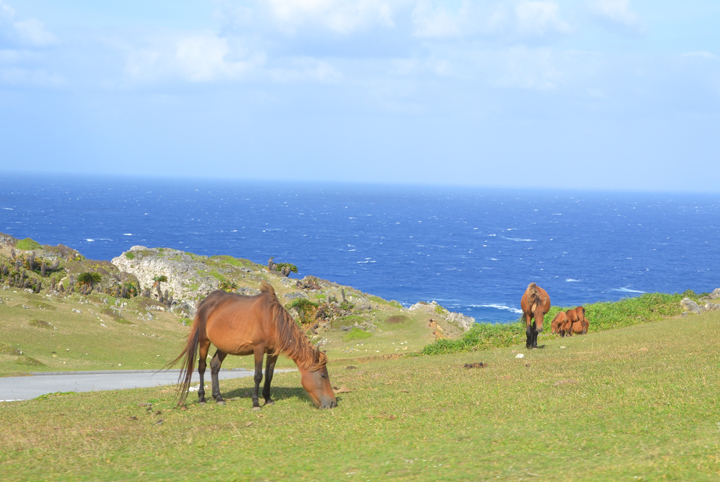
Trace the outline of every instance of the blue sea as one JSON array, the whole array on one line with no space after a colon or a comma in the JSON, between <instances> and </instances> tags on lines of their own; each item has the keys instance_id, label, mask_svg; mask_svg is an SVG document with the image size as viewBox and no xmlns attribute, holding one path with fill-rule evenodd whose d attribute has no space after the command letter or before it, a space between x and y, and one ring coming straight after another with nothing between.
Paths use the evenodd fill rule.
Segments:
<instances>
[{"instance_id":1,"label":"blue sea","mask_svg":"<svg viewBox=\"0 0 720 482\"><path fill-rule=\"evenodd\" d=\"M204 255L226 254L266 264L269 258L298 265L300 277L311 274L407 305L434 300L449 309L474 317L479 321L506 322L520 318L520 296L533 280L548 291L554 304L566 306L637 296L646 292L705 292L720 287L720 195L627 193L350 184L293 184L289 183L5 174L0 192L0 231L18 238L30 237L44 244L64 244L78 250L88 258L109 260L135 245L173 248Z\"/></svg>"}]
</instances>

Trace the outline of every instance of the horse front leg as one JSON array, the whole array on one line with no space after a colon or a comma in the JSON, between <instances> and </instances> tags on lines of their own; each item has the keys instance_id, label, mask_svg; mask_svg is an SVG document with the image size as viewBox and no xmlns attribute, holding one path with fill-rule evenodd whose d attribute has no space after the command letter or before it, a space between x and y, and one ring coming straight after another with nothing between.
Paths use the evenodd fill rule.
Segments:
<instances>
[{"instance_id":1,"label":"horse front leg","mask_svg":"<svg viewBox=\"0 0 720 482\"><path fill-rule=\"evenodd\" d=\"M526 348L531 349L532 349L532 326L530 318L526 318L526 338L527 336L526 344Z\"/></svg>"},{"instance_id":2,"label":"horse front leg","mask_svg":"<svg viewBox=\"0 0 720 482\"><path fill-rule=\"evenodd\" d=\"M265 400L265 405L272 405L275 403L271 400L270 391L270 387L273 376L275 366L278 356L276 355L268 355L266 361L265 382L263 390L263 396Z\"/></svg>"},{"instance_id":3,"label":"horse front leg","mask_svg":"<svg viewBox=\"0 0 720 482\"><path fill-rule=\"evenodd\" d=\"M217 350L211 361L212 392L212 395L215 400L217 404L226 405L220 393L219 386L219 376L218 376L222 363L227 355L227 354L219 350Z\"/></svg>"},{"instance_id":4,"label":"horse front leg","mask_svg":"<svg viewBox=\"0 0 720 482\"><path fill-rule=\"evenodd\" d=\"M206 360L209 349L210 343L208 339L206 342L201 342L199 346L198 361L198 370L200 382L198 391L199 403L203 405L206 401L205 398L204 381L204 377L206 366L207 365Z\"/></svg>"},{"instance_id":5,"label":"horse front leg","mask_svg":"<svg viewBox=\"0 0 720 482\"><path fill-rule=\"evenodd\" d=\"M259 387L263 377L262 370L262 366L264 354L264 346L255 346L254 349L255 373L254 376L254 386L252 394L253 410L260 410L261 408L259 404Z\"/></svg>"}]
</instances>

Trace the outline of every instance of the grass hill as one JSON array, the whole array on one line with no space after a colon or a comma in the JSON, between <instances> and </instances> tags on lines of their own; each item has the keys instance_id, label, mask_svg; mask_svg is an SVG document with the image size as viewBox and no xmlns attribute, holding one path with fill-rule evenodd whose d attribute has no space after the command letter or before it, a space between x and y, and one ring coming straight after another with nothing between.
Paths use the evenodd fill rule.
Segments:
<instances>
[{"instance_id":1,"label":"grass hill","mask_svg":"<svg viewBox=\"0 0 720 482\"><path fill-rule=\"evenodd\" d=\"M2 405L0 412L0 464L6 477L16 480L183 480L202 474L235 480L423 480L719 480L720 471L720 354L717 348L720 312L678 317L562 339L546 339L544 349L526 351L523 344L480 351L385 359L363 359L342 363L336 360L329 365L331 382L341 389L337 409L317 411L301 388L298 373L277 373L273 382L276 404L253 413L249 397L252 380L240 379L220 382L227 406L199 405L192 398L186 410L175 408L170 387L110 392L54 394L30 401ZM464 368L472 362L483 362L483 368Z\"/></svg>"},{"instance_id":2,"label":"grass hill","mask_svg":"<svg viewBox=\"0 0 720 482\"><path fill-rule=\"evenodd\" d=\"M0 376L36 371L53 371L162 368L179 353L192 321L192 314L198 301L215 289L255 294L262 280L274 285L280 299L303 327L313 342L323 347L331 359L365 356L382 356L416 352L437 338L458 337L466 330L455 320L473 320L450 312L436 304L420 303L415 310L407 310L398 303L364 293L354 288L309 276L300 280L288 278L279 272L246 260L227 256L201 256L170 249L134 247L111 262L89 260L69 247L41 245L31 239L19 240L0 233ZM229 357L224 367L250 367L252 359ZM291 362L281 361L281 366L292 366Z\"/></svg>"}]
</instances>

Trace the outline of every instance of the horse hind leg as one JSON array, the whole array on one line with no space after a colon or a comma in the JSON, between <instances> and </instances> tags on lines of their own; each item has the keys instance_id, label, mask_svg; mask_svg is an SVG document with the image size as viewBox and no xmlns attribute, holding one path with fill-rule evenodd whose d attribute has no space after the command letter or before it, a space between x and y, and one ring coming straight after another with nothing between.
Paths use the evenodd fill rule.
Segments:
<instances>
[{"instance_id":1,"label":"horse hind leg","mask_svg":"<svg viewBox=\"0 0 720 482\"><path fill-rule=\"evenodd\" d=\"M265 400L265 405L273 405L274 403L271 398L270 393L270 387L274 372L275 365L278 358L278 355L267 355L266 364L265 378L265 382L262 394Z\"/></svg>"},{"instance_id":2,"label":"horse hind leg","mask_svg":"<svg viewBox=\"0 0 720 482\"><path fill-rule=\"evenodd\" d=\"M225 403L220 393L219 386L219 376L218 376L222 363L227 355L226 353L219 350L217 350L211 361L212 394L212 395L218 405L219 404L224 405Z\"/></svg>"},{"instance_id":3,"label":"horse hind leg","mask_svg":"<svg viewBox=\"0 0 720 482\"><path fill-rule=\"evenodd\" d=\"M207 363L206 361L208 352L209 351L210 341L206 339L202 340L202 338L199 345L198 356L198 371L200 382L198 392L198 400L200 404L204 404L206 401L205 397L204 380L204 376Z\"/></svg>"},{"instance_id":4,"label":"horse hind leg","mask_svg":"<svg viewBox=\"0 0 720 482\"><path fill-rule=\"evenodd\" d=\"M261 382L263 377L262 370L262 366L264 355L264 347L260 345L256 345L254 348L255 374L254 375L254 386L252 396L253 410L260 410L259 399L259 386Z\"/></svg>"}]
</instances>

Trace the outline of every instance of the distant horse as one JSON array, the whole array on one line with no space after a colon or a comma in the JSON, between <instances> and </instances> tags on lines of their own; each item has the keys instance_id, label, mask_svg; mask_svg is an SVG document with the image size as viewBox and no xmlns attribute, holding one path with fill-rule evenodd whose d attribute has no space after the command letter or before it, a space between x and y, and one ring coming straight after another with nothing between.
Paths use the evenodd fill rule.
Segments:
<instances>
[{"instance_id":1,"label":"distant horse","mask_svg":"<svg viewBox=\"0 0 720 482\"><path fill-rule=\"evenodd\" d=\"M259 386L262 379L263 356L267 354L265 382L262 394L266 405L271 405L270 387L276 362L280 353L285 354L295 362L301 374L301 383L312 400L318 408L331 408L338 405L330 384L325 354L312 345L292 317L280 303L272 286L263 280L258 296L245 296L218 290L207 296L200 304L184 350L168 367L183 359L179 380L179 405L184 403L188 394L197 349L200 384L198 394L200 404L205 402L204 376L208 351L211 342L217 349L210 363L212 379L212 396L218 404L225 404L219 389L218 373L227 354L243 356L253 354L255 362L254 388L252 394L253 410L259 410Z\"/></svg>"},{"instance_id":2,"label":"distant horse","mask_svg":"<svg viewBox=\"0 0 720 482\"><path fill-rule=\"evenodd\" d=\"M588 329L589 325L589 321L586 318L581 321L577 321L572 324L572 330L571 328L572 333L579 334L587 334Z\"/></svg>"},{"instance_id":3,"label":"distant horse","mask_svg":"<svg viewBox=\"0 0 720 482\"><path fill-rule=\"evenodd\" d=\"M551 323L551 332L554 334L559 334L563 337L565 336L566 332L567 317L565 312L560 311L556 314Z\"/></svg>"},{"instance_id":4,"label":"distant horse","mask_svg":"<svg viewBox=\"0 0 720 482\"><path fill-rule=\"evenodd\" d=\"M551 306L550 298L545 290L537 286L534 282L529 284L521 299L521 306L526 324L526 333L527 337L526 346L529 349L537 347L537 336L543 329L543 317L549 310ZM534 317L535 321L532 321Z\"/></svg>"},{"instance_id":5,"label":"distant horse","mask_svg":"<svg viewBox=\"0 0 720 482\"><path fill-rule=\"evenodd\" d=\"M585 309L581 306L566 311L567 321L566 333L571 337L573 333L584 334L588 332L586 328L583 329L585 319ZM578 332L575 327L576 323L581 328Z\"/></svg>"}]
</instances>

